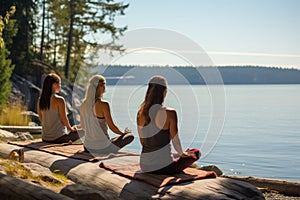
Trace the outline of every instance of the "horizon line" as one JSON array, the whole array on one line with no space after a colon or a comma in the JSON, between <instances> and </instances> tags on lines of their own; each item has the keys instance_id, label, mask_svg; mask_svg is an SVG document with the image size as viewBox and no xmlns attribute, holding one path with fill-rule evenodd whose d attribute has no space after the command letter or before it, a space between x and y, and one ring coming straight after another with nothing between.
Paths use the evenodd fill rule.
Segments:
<instances>
[{"instance_id":1,"label":"horizon line","mask_svg":"<svg viewBox=\"0 0 300 200\"><path fill-rule=\"evenodd\" d=\"M110 65L102 64L97 65L100 66L104 66L102 65L111 66L130 67L130 66L145 67L252 67L269 68L288 69L292 69L299 70L300 66L292 66L276 65L272 65L254 64L228 64L210 65L193 66L191 65L173 64L133 64L127 64L115 63L113 64L108 64Z\"/></svg>"}]
</instances>

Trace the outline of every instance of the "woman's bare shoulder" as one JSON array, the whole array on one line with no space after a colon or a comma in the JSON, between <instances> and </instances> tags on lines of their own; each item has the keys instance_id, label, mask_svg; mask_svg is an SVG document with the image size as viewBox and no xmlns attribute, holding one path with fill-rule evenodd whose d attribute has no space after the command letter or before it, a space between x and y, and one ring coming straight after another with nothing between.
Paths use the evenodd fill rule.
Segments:
<instances>
[{"instance_id":1,"label":"woman's bare shoulder","mask_svg":"<svg viewBox=\"0 0 300 200\"><path fill-rule=\"evenodd\" d=\"M170 120L171 119L176 119L177 117L177 113L175 109L174 108L166 107L165 109L167 114Z\"/></svg>"},{"instance_id":2,"label":"woman's bare shoulder","mask_svg":"<svg viewBox=\"0 0 300 200\"><path fill-rule=\"evenodd\" d=\"M99 99L94 103L100 106L109 106L109 102L105 100Z\"/></svg>"},{"instance_id":3,"label":"woman's bare shoulder","mask_svg":"<svg viewBox=\"0 0 300 200\"><path fill-rule=\"evenodd\" d=\"M57 94L55 94L54 93L53 98L58 99L63 99L64 101L64 97L61 96Z\"/></svg>"},{"instance_id":4,"label":"woman's bare shoulder","mask_svg":"<svg viewBox=\"0 0 300 200\"><path fill-rule=\"evenodd\" d=\"M64 97L60 96L56 94L54 95L53 96L53 100L56 102L60 103L64 103L65 101Z\"/></svg>"},{"instance_id":5,"label":"woman's bare shoulder","mask_svg":"<svg viewBox=\"0 0 300 200\"><path fill-rule=\"evenodd\" d=\"M102 100L97 100L95 103L95 108L96 110L100 110L105 111L110 110L110 106L108 101Z\"/></svg>"},{"instance_id":6,"label":"woman's bare shoulder","mask_svg":"<svg viewBox=\"0 0 300 200\"><path fill-rule=\"evenodd\" d=\"M106 100L102 100L100 101L104 104L108 104L110 103Z\"/></svg>"},{"instance_id":7,"label":"woman's bare shoulder","mask_svg":"<svg viewBox=\"0 0 300 200\"><path fill-rule=\"evenodd\" d=\"M165 107L162 109L166 109L164 110L171 113L175 112L176 114L176 110L173 108L169 107Z\"/></svg>"}]
</instances>

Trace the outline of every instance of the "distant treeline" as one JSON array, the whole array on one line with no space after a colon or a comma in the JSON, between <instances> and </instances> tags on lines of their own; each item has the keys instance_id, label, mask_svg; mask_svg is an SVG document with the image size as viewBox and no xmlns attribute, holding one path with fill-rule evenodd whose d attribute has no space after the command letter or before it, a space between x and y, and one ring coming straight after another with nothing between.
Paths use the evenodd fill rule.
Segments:
<instances>
[{"instance_id":1,"label":"distant treeline","mask_svg":"<svg viewBox=\"0 0 300 200\"><path fill-rule=\"evenodd\" d=\"M111 85L118 84L126 85L139 84L145 84L152 75L159 74L165 76L168 80L169 84L235 84L300 84L300 70L294 69L275 68L255 66L235 66L213 67L172 67L168 66L164 67L158 66L151 66L147 67L141 66L128 66L112 65L107 67L103 66L99 66L98 72L101 72L107 79L107 84Z\"/></svg>"}]
</instances>

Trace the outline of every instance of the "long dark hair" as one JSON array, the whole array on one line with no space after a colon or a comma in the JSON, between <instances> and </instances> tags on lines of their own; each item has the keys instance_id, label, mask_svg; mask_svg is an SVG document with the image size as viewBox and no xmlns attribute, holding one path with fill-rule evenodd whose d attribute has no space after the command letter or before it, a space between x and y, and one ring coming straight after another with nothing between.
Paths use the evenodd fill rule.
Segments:
<instances>
[{"instance_id":1,"label":"long dark hair","mask_svg":"<svg viewBox=\"0 0 300 200\"><path fill-rule=\"evenodd\" d=\"M149 112L151 107L157 104L161 106L164 100L164 93L166 89L167 85L167 82L165 78L161 76L153 76L150 80L148 86L147 93L146 91L145 99L141 105L141 106L138 112L138 116L137 117L139 118L143 116L145 119L145 125L149 124L151 121L150 113Z\"/></svg>"},{"instance_id":2,"label":"long dark hair","mask_svg":"<svg viewBox=\"0 0 300 200\"><path fill-rule=\"evenodd\" d=\"M60 79L58 75L53 73L51 73L47 75L44 80L40 97L39 104L40 110L48 110L50 107L50 100L52 93L52 85L55 83L59 83L60 81Z\"/></svg>"}]
</instances>

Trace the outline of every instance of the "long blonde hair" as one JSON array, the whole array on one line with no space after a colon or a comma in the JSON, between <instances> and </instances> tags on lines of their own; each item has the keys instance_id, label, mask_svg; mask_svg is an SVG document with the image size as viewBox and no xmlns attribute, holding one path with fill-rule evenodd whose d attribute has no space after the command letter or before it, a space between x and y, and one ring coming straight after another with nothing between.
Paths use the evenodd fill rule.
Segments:
<instances>
[{"instance_id":1,"label":"long blonde hair","mask_svg":"<svg viewBox=\"0 0 300 200\"><path fill-rule=\"evenodd\" d=\"M102 85L106 84L106 78L101 75L93 75L90 79L87 88L86 92L85 97L82 104L83 105L85 109L90 110L90 109L92 110L95 103L96 98L96 91L97 91L99 86L104 86Z\"/></svg>"}]
</instances>

